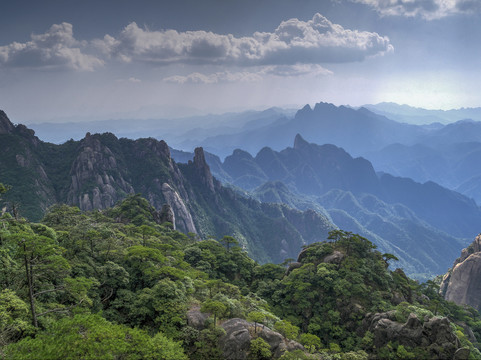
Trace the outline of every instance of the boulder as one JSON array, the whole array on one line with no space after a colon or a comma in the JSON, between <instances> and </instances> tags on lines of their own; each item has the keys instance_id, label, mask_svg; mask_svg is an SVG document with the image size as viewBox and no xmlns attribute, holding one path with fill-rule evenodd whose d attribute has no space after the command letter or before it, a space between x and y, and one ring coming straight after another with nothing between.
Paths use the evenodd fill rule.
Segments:
<instances>
[{"instance_id":1,"label":"boulder","mask_svg":"<svg viewBox=\"0 0 481 360\"><path fill-rule=\"evenodd\" d=\"M416 347L421 347L427 349L433 358L442 359L452 359L460 346L459 340L453 332L448 318L433 317L423 322L412 312L404 324L395 321L395 311L391 311L386 313L367 314L363 322L363 330L368 330L374 334L374 344L376 348L380 348L386 345L390 342L396 342L403 346Z\"/></svg>"},{"instance_id":2,"label":"boulder","mask_svg":"<svg viewBox=\"0 0 481 360\"><path fill-rule=\"evenodd\" d=\"M202 330L205 328L205 324L206 320L210 317L210 314L201 312L199 306L193 306L187 313L187 324L192 327L198 330Z\"/></svg>"},{"instance_id":3,"label":"boulder","mask_svg":"<svg viewBox=\"0 0 481 360\"><path fill-rule=\"evenodd\" d=\"M263 325L257 325L257 332L254 334L254 324L242 319L235 318L226 321L221 325L227 333L220 339L220 346L222 350L224 359L233 359L240 360L247 359L251 340L256 337L263 338L270 346L273 359L279 358L286 351L291 351L299 349L305 351L304 347L300 344L294 341L286 339L279 333L274 331Z\"/></svg>"}]
</instances>

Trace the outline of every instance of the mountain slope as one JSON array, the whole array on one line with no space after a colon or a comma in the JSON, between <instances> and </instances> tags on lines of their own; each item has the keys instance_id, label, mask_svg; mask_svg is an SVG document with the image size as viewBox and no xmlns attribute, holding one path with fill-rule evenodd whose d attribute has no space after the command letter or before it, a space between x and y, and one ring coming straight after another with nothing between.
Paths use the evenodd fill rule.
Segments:
<instances>
[{"instance_id":1,"label":"mountain slope","mask_svg":"<svg viewBox=\"0 0 481 360\"><path fill-rule=\"evenodd\" d=\"M36 138L33 132L22 125L13 126L5 114L0 123L0 150L3 155L0 160L0 182L12 185L12 190L5 196L8 203L16 203L21 214L33 220L39 220L47 207L58 202L76 205L82 210L101 209L110 207L129 194L140 193L155 207L160 210L166 203L173 209L175 226L182 231L196 233L202 237L231 235L237 238L244 248L256 259L263 262L270 261L281 262L287 257L293 257L303 245L325 239L329 230L335 228L324 215L309 211L302 212L279 204L263 204L256 200L245 198L232 190L225 188L212 176L202 149L197 148L192 162L178 166L171 158L169 148L165 142L150 138L137 140L119 139L111 133L88 135L80 141L70 141L61 145L45 143Z\"/></svg>"}]
</instances>

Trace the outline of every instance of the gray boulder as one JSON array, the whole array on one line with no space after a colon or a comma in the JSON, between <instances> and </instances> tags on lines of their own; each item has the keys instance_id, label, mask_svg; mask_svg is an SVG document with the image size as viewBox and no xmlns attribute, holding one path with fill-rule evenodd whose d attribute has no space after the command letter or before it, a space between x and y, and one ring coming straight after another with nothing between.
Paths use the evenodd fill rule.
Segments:
<instances>
[{"instance_id":1,"label":"gray boulder","mask_svg":"<svg viewBox=\"0 0 481 360\"><path fill-rule=\"evenodd\" d=\"M257 325L257 332L254 334L254 324L238 318L234 318L227 321L221 325L227 333L220 340L220 346L223 352L224 359L233 359L240 360L247 359L251 341L254 337L259 337L265 340L270 346L272 355L274 359L279 358L286 351L291 351L299 349L305 351L304 347L300 344L294 341L286 339L280 334L262 325Z\"/></svg>"}]
</instances>

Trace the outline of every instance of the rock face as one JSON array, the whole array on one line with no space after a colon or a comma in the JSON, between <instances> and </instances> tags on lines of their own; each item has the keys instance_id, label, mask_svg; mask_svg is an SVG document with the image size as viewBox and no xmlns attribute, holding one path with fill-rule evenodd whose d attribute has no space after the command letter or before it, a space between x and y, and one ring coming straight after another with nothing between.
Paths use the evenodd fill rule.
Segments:
<instances>
[{"instance_id":1,"label":"rock face","mask_svg":"<svg viewBox=\"0 0 481 360\"><path fill-rule=\"evenodd\" d=\"M72 165L70 173L71 183L67 198L69 204L77 205L82 210L102 209L113 206L116 202L125 196L125 194L134 193L134 188L123 177L117 166L117 162L113 153L108 147L103 145L98 137L94 137L88 133L81 143L81 151Z\"/></svg>"},{"instance_id":2,"label":"rock face","mask_svg":"<svg viewBox=\"0 0 481 360\"><path fill-rule=\"evenodd\" d=\"M164 204L162 207L159 218L159 223L161 224L166 222L170 222L174 227L175 230L175 215L173 211L171 206L168 204Z\"/></svg>"},{"instance_id":3,"label":"rock face","mask_svg":"<svg viewBox=\"0 0 481 360\"><path fill-rule=\"evenodd\" d=\"M373 333L374 337L374 345L378 348L385 346L390 341L395 341L404 346L415 347L421 347L428 350L432 358L441 359L452 359L457 350L460 348L460 343L453 331L447 318L433 317L422 322L415 314L411 313L404 324L395 321L395 310L384 313L367 314L363 322L363 328Z\"/></svg>"},{"instance_id":4,"label":"rock face","mask_svg":"<svg viewBox=\"0 0 481 360\"><path fill-rule=\"evenodd\" d=\"M458 304L467 304L479 310L481 309L481 233L475 239L467 248L463 249L461 255L454 263L452 270L445 275L442 282L440 291L444 296L446 300L452 301Z\"/></svg>"},{"instance_id":5,"label":"rock face","mask_svg":"<svg viewBox=\"0 0 481 360\"><path fill-rule=\"evenodd\" d=\"M173 213L177 214L175 226L185 232L190 232L197 233L192 217L181 197L179 195L169 184L165 183L162 186L162 193L166 200L166 201L173 211Z\"/></svg>"},{"instance_id":6,"label":"rock face","mask_svg":"<svg viewBox=\"0 0 481 360\"><path fill-rule=\"evenodd\" d=\"M264 326L257 324L257 333L253 334L254 330L254 323L250 323L242 319L235 318L227 321L221 325L227 333L220 340L220 345L222 349L224 359L237 359L235 360L247 359L251 340L254 338L253 335L263 339L270 345L272 356L275 359L279 358L286 351L301 350L305 350L302 345L294 341L286 339L280 334Z\"/></svg>"},{"instance_id":7,"label":"rock face","mask_svg":"<svg viewBox=\"0 0 481 360\"><path fill-rule=\"evenodd\" d=\"M8 118L5 112L0 110L0 134L4 134L11 133L15 128Z\"/></svg>"}]
</instances>

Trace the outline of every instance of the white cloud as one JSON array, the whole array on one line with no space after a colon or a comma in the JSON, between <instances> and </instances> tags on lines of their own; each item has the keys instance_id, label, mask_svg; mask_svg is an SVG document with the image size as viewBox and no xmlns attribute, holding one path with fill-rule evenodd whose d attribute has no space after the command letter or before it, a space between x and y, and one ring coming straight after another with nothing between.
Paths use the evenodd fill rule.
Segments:
<instances>
[{"instance_id":1,"label":"white cloud","mask_svg":"<svg viewBox=\"0 0 481 360\"><path fill-rule=\"evenodd\" d=\"M91 71L104 64L103 60L93 55L86 54L82 51L89 45L85 42L77 41L73 36L73 28L71 24L65 23L52 25L46 33L42 34L32 34L30 41L23 43L14 42L5 46L0 46L0 66L13 67L54 68L67 68L77 70L82 70Z\"/></svg>"},{"instance_id":2,"label":"white cloud","mask_svg":"<svg viewBox=\"0 0 481 360\"><path fill-rule=\"evenodd\" d=\"M256 82L261 80L266 76L288 77L309 76L314 76L329 75L333 73L330 70L326 69L319 65L315 64L296 64L294 65L274 65L261 67L255 71L231 72L227 71L208 74L204 74L197 72L185 76L177 75L168 77L163 79L164 82L181 84L190 83L196 83L209 84L225 82Z\"/></svg>"},{"instance_id":3,"label":"white cloud","mask_svg":"<svg viewBox=\"0 0 481 360\"><path fill-rule=\"evenodd\" d=\"M245 66L311 64L361 61L370 56L380 55L394 50L388 38L372 32L345 29L340 25L332 23L322 15L316 14L310 21L292 19L282 22L274 32L255 33L249 37L236 37L230 34L224 35L203 31L195 31L179 32L174 30L156 31L140 28L134 21L125 27L117 38L107 35L101 40L95 40L95 46L104 53L127 62L137 61L164 64L182 63L189 64L212 64Z\"/></svg>"},{"instance_id":4,"label":"white cloud","mask_svg":"<svg viewBox=\"0 0 481 360\"><path fill-rule=\"evenodd\" d=\"M196 72L190 74L186 76L182 76L178 75L169 77L163 79L164 82L173 83L183 84L188 83L197 83L210 84L226 82L253 82L260 81L262 78L259 73L251 72L230 72L227 71L223 72L218 72L210 74L204 74Z\"/></svg>"},{"instance_id":5,"label":"white cloud","mask_svg":"<svg viewBox=\"0 0 481 360\"><path fill-rule=\"evenodd\" d=\"M283 77L311 76L318 76L329 75L333 74L331 71L317 64L297 64L293 65L283 65L269 66L264 68L262 72L269 75L273 75Z\"/></svg>"},{"instance_id":6,"label":"white cloud","mask_svg":"<svg viewBox=\"0 0 481 360\"><path fill-rule=\"evenodd\" d=\"M358 3L362 3L370 6L382 15L385 16L403 16L410 17L419 16L427 20L433 20L457 14L468 14L477 12L481 12L481 2L478 0L350 0Z\"/></svg>"}]
</instances>

